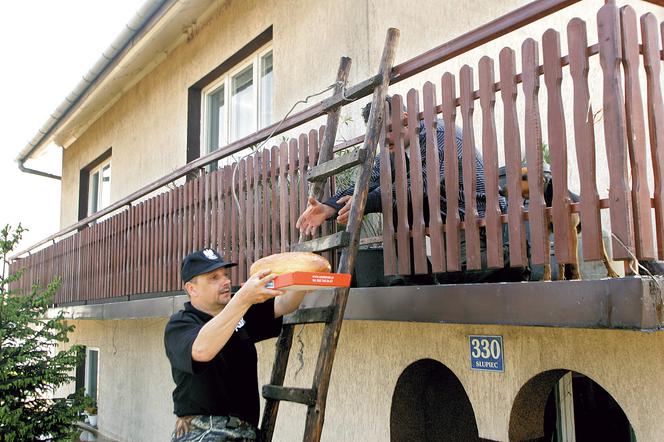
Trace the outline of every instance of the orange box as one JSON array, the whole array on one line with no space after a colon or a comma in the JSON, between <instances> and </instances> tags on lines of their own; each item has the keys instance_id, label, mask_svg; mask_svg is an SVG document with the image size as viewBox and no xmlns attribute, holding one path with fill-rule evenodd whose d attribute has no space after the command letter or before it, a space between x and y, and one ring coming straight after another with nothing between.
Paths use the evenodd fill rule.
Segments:
<instances>
[{"instance_id":1,"label":"orange box","mask_svg":"<svg viewBox=\"0 0 664 442\"><path fill-rule=\"evenodd\" d=\"M351 282L351 274L312 272L293 272L279 275L269 284L266 287L289 291L316 290L324 288L349 287Z\"/></svg>"}]
</instances>

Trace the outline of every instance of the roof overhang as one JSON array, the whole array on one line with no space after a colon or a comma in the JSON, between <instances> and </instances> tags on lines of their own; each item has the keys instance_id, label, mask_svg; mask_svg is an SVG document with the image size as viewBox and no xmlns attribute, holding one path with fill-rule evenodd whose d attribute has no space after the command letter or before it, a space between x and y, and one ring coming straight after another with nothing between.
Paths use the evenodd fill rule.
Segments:
<instances>
[{"instance_id":1,"label":"roof overhang","mask_svg":"<svg viewBox=\"0 0 664 442\"><path fill-rule=\"evenodd\" d=\"M21 164L27 160L39 156L51 142L66 149L74 142L127 91L151 71L176 47L189 38L195 26L205 21L216 3L224 0L148 0L106 51L63 102L52 114L29 143L21 151L16 159Z\"/></svg>"}]
</instances>

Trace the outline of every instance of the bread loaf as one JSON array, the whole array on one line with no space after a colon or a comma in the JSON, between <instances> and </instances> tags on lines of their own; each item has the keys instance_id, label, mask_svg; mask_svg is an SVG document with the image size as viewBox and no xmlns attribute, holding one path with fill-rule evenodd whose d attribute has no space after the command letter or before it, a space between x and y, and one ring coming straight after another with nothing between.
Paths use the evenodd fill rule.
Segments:
<instances>
[{"instance_id":1,"label":"bread loaf","mask_svg":"<svg viewBox=\"0 0 664 442\"><path fill-rule=\"evenodd\" d=\"M271 255L257 260L250 268L250 276L263 270L269 270L273 273L279 274L295 272L331 272L331 266L328 260L321 256L314 253L306 252L287 252Z\"/></svg>"}]
</instances>

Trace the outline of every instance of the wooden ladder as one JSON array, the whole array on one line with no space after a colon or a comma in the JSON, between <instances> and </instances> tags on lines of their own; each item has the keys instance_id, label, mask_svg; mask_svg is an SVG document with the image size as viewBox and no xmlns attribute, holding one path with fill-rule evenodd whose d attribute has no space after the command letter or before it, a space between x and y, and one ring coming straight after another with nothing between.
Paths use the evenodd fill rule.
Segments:
<instances>
[{"instance_id":1,"label":"wooden ladder","mask_svg":"<svg viewBox=\"0 0 664 442\"><path fill-rule=\"evenodd\" d=\"M317 165L309 170L307 178L310 183L310 195L322 200L325 181L330 177L351 167L360 166L361 170L354 189L353 200L346 230L307 242L301 235L299 243L293 246L291 250L318 252L337 249L342 249L337 272L352 274L358 249L361 223L363 217L378 139L384 127L384 104L399 36L398 29L388 29L378 75L348 90L344 89L351 63L350 58L342 58L337 76L337 81L334 95L323 104L328 111L326 130ZM314 308L302 308L284 318L282 331L277 341L275 361L269 385L263 386L262 394L266 401L261 424L261 437L263 441L272 441L280 401L296 402L308 406L303 440L309 442L321 440L326 401L333 363L350 288L337 288L330 306ZM295 325L325 323L323 334L311 388L292 388L283 386ZM373 93L372 105L363 146L359 151L332 160L340 110L346 100L351 100L372 89Z\"/></svg>"}]
</instances>

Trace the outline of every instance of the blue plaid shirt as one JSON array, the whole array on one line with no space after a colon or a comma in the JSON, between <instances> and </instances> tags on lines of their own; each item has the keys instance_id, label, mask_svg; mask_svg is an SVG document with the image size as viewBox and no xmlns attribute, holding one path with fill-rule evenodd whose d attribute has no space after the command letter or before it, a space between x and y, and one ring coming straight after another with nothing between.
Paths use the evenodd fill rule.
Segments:
<instances>
[{"instance_id":1,"label":"blue plaid shirt","mask_svg":"<svg viewBox=\"0 0 664 442\"><path fill-rule=\"evenodd\" d=\"M380 158L377 154L370 179L365 213L382 213L380 178ZM440 177L440 208L443 221L446 217L447 207L447 200L445 191L444 172L445 164L444 160L445 132L443 121L438 120L437 131ZM476 204L479 217L484 218L486 207L486 196L484 178L483 162L480 153L475 149L476 197ZM460 129L456 128L455 135L459 172L459 193L458 197L459 215L463 220L465 212L465 203L462 170L462 135ZM426 163L426 136L424 122L420 120L419 131L419 140L422 163L422 172L425 207L428 201L426 196L428 185ZM336 202L343 196L352 195L354 191L354 185L339 192L323 203L338 210L343 206ZM505 197L499 196L499 203L501 211L505 214L507 207ZM393 155L390 154L392 174L392 182L394 185L395 177ZM411 189L410 175L407 181L407 189L410 207ZM406 156L408 174L410 171L408 164L408 156ZM428 213L426 206L424 210ZM394 203L396 209L396 201Z\"/></svg>"}]
</instances>

